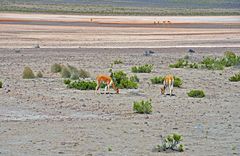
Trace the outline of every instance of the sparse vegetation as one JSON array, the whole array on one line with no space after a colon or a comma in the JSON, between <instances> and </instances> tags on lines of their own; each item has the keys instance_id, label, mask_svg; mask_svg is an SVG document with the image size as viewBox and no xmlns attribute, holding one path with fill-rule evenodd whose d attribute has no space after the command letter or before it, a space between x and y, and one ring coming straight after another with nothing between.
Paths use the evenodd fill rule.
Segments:
<instances>
[{"instance_id":1,"label":"sparse vegetation","mask_svg":"<svg viewBox=\"0 0 240 156\"><path fill-rule=\"evenodd\" d=\"M111 147L108 147L108 150L109 152L113 150L112 149Z\"/></svg>"},{"instance_id":2,"label":"sparse vegetation","mask_svg":"<svg viewBox=\"0 0 240 156\"><path fill-rule=\"evenodd\" d=\"M143 114L150 114L152 111L151 98L150 100L144 101L144 100L137 102L135 101L133 105L133 110L138 113Z\"/></svg>"},{"instance_id":3,"label":"sparse vegetation","mask_svg":"<svg viewBox=\"0 0 240 156\"><path fill-rule=\"evenodd\" d=\"M229 78L229 81L236 82L240 81L240 72L236 74L235 75Z\"/></svg>"},{"instance_id":4,"label":"sparse vegetation","mask_svg":"<svg viewBox=\"0 0 240 156\"><path fill-rule=\"evenodd\" d=\"M71 80L69 79L65 79L64 82L64 84L69 85L71 82Z\"/></svg>"},{"instance_id":5,"label":"sparse vegetation","mask_svg":"<svg viewBox=\"0 0 240 156\"><path fill-rule=\"evenodd\" d=\"M155 77L151 79L150 79L153 85L154 84L163 84L164 78L165 77L158 76L160 77Z\"/></svg>"},{"instance_id":6,"label":"sparse vegetation","mask_svg":"<svg viewBox=\"0 0 240 156\"><path fill-rule=\"evenodd\" d=\"M103 3L96 1L75 1L71 1L62 3L62 0L43 1L31 0L0 0L0 11L17 12L36 12L37 7L37 12L48 13L74 14L101 15L136 15L159 16L164 16L169 15L174 16L185 15L191 16L222 15L240 15L240 11L234 6L239 6L239 2L236 0L228 0L228 4L225 0L219 1L214 0L202 1L190 1L184 0L178 1L174 0L162 1L151 3L152 2L141 1L135 5L133 5L137 3L134 1L104 1ZM160 6L171 6L166 9Z\"/></svg>"},{"instance_id":7,"label":"sparse vegetation","mask_svg":"<svg viewBox=\"0 0 240 156\"><path fill-rule=\"evenodd\" d=\"M3 84L1 80L0 83L0 88L2 88Z\"/></svg>"},{"instance_id":8,"label":"sparse vegetation","mask_svg":"<svg viewBox=\"0 0 240 156\"><path fill-rule=\"evenodd\" d=\"M64 82L67 86L69 88L74 88L80 90L95 90L95 89L97 85L95 81L86 81L76 80L72 81L68 79L69 80L65 80Z\"/></svg>"},{"instance_id":9,"label":"sparse vegetation","mask_svg":"<svg viewBox=\"0 0 240 156\"><path fill-rule=\"evenodd\" d=\"M151 79L150 79L153 85L154 84L163 84L164 78L165 77L160 76L158 77L154 77ZM181 79L181 78L174 76L174 87L181 87L182 83L183 83Z\"/></svg>"},{"instance_id":10,"label":"sparse vegetation","mask_svg":"<svg viewBox=\"0 0 240 156\"><path fill-rule=\"evenodd\" d=\"M31 79L35 78L35 76L31 68L29 67L25 67L23 73L22 77L24 78L22 79Z\"/></svg>"},{"instance_id":11,"label":"sparse vegetation","mask_svg":"<svg viewBox=\"0 0 240 156\"><path fill-rule=\"evenodd\" d=\"M167 151L177 151L182 152L186 149L184 149L184 145L179 143L183 140L183 139L181 135L179 134L174 133L172 134L171 134L167 136L162 139L162 143L161 145L157 145L154 149L154 151L160 152Z\"/></svg>"},{"instance_id":12,"label":"sparse vegetation","mask_svg":"<svg viewBox=\"0 0 240 156\"><path fill-rule=\"evenodd\" d=\"M188 61L184 59L180 59L174 64L170 64L169 67L172 68L183 68L188 66Z\"/></svg>"},{"instance_id":13,"label":"sparse vegetation","mask_svg":"<svg viewBox=\"0 0 240 156\"><path fill-rule=\"evenodd\" d=\"M42 72L40 71L39 71L36 76L39 78L42 78L43 76Z\"/></svg>"},{"instance_id":14,"label":"sparse vegetation","mask_svg":"<svg viewBox=\"0 0 240 156\"><path fill-rule=\"evenodd\" d=\"M228 67L238 65L240 65L240 56L238 56L234 53L230 51L226 51L224 54L224 56L220 58L207 57L205 58L199 63L193 62L195 63L190 63L186 60L187 58L188 57L184 57L184 59L180 59L174 64L170 64L169 67L174 68L183 68L187 67L196 69L200 68L212 70L222 70L225 68L223 67Z\"/></svg>"},{"instance_id":15,"label":"sparse vegetation","mask_svg":"<svg viewBox=\"0 0 240 156\"><path fill-rule=\"evenodd\" d=\"M57 73L61 72L62 68L62 65L56 63L52 65L51 68L51 72L56 73Z\"/></svg>"},{"instance_id":16,"label":"sparse vegetation","mask_svg":"<svg viewBox=\"0 0 240 156\"><path fill-rule=\"evenodd\" d=\"M205 57L201 63L201 67L204 68L211 70L222 70L224 69L224 65L222 64L220 59L219 58L215 58L207 57L206 58Z\"/></svg>"},{"instance_id":17,"label":"sparse vegetation","mask_svg":"<svg viewBox=\"0 0 240 156\"><path fill-rule=\"evenodd\" d=\"M134 89L138 88L138 83L135 81L139 80L136 76L131 78L131 77L129 78L125 72L121 71L116 71L118 72L114 72L110 75L112 75L112 78L116 86L117 87L121 89Z\"/></svg>"},{"instance_id":18,"label":"sparse vegetation","mask_svg":"<svg viewBox=\"0 0 240 156\"><path fill-rule=\"evenodd\" d=\"M69 69L67 67L63 66L62 65L61 73L61 77L64 78L70 78L71 77L71 73Z\"/></svg>"},{"instance_id":19,"label":"sparse vegetation","mask_svg":"<svg viewBox=\"0 0 240 156\"><path fill-rule=\"evenodd\" d=\"M174 87L181 87L182 83L182 81L179 77L175 77L174 75Z\"/></svg>"},{"instance_id":20,"label":"sparse vegetation","mask_svg":"<svg viewBox=\"0 0 240 156\"><path fill-rule=\"evenodd\" d=\"M80 69L79 72L79 77L82 78L89 78L90 77L90 73L87 71L83 69Z\"/></svg>"},{"instance_id":21,"label":"sparse vegetation","mask_svg":"<svg viewBox=\"0 0 240 156\"><path fill-rule=\"evenodd\" d=\"M62 64L61 69L61 77L64 78L69 78L73 80L76 80L80 78L86 78L90 77L90 73L85 70L81 69L79 70L75 67L70 65L64 66Z\"/></svg>"},{"instance_id":22,"label":"sparse vegetation","mask_svg":"<svg viewBox=\"0 0 240 156\"><path fill-rule=\"evenodd\" d=\"M153 67L153 65L146 64L142 66L135 66L131 68L132 72L135 73L150 73L152 71Z\"/></svg>"},{"instance_id":23,"label":"sparse vegetation","mask_svg":"<svg viewBox=\"0 0 240 156\"><path fill-rule=\"evenodd\" d=\"M118 60L114 60L114 64L123 64L123 61L119 59Z\"/></svg>"},{"instance_id":24,"label":"sparse vegetation","mask_svg":"<svg viewBox=\"0 0 240 156\"><path fill-rule=\"evenodd\" d=\"M139 79L137 76L138 75L134 75L130 77L130 81L139 83L140 80Z\"/></svg>"},{"instance_id":25,"label":"sparse vegetation","mask_svg":"<svg viewBox=\"0 0 240 156\"><path fill-rule=\"evenodd\" d=\"M206 97L205 96L204 91L200 90L191 90L191 91L187 93L189 97L200 98Z\"/></svg>"},{"instance_id":26,"label":"sparse vegetation","mask_svg":"<svg viewBox=\"0 0 240 156\"><path fill-rule=\"evenodd\" d=\"M198 69L199 67L200 66L196 63L190 63L189 66L189 68Z\"/></svg>"}]
</instances>

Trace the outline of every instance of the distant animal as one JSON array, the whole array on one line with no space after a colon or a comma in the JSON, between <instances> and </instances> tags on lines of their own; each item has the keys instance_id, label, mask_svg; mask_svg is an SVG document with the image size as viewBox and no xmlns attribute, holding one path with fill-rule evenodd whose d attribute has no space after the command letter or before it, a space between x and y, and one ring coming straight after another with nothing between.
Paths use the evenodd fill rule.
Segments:
<instances>
[{"instance_id":1,"label":"distant animal","mask_svg":"<svg viewBox=\"0 0 240 156\"><path fill-rule=\"evenodd\" d=\"M98 75L96 78L97 85L96 88L95 92L99 92L98 91L100 92L100 85L103 83L107 84L106 88L105 86L105 91L107 90L109 94L110 90L110 86L112 86L112 87L116 92L118 95L119 91L119 90L115 85L111 77L106 75Z\"/></svg>"},{"instance_id":2,"label":"distant animal","mask_svg":"<svg viewBox=\"0 0 240 156\"><path fill-rule=\"evenodd\" d=\"M161 89L161 94L165 94L165 92L166 88L170 88L169 89L170 96L172 96L174 82L174 78L173 75L166 75L164 79L163 84L164 85Z\"/></svg>"}]
</instances>

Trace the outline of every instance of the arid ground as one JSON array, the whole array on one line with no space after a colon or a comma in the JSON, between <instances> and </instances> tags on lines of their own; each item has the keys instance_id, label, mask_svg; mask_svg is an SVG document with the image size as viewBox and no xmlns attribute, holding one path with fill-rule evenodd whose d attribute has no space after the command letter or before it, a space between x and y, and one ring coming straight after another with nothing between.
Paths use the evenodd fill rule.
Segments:
<instances>
[{"instance_id":1,"label":"arid ground","mask_svg":"<svg viewBox=\"0 0 240 156\"><path fill-rule=\"evenodd\" d=\"M95 21L98 17L59 16L58 21L56 15L0 14L0 79L5 83L0 91L0 155L90 155L96 156L115 155L137 156L156 155L179 155L183 156L202 155L240 155L240 117L239 113L240 89L240 82L230 82L228 78L239 71L239 67L232 67L217 71L201 69L172 69L167 66L183 56L190 55L190 59L199 60L206 56L222 56L226 50L231 50L240 56L240 23L226 20L209 22L200 22L186 21L178 23L173 18L165 17L158 18L150 17L141 17L137 22L132 21L133 17L126 19L113 17L115 20L102 19L100 23ZM119 94L103 94L97 95L92 91L83 91L66 88L60 75L51 73L50 68L53 63L69 64L89 71L93 80L97 74L107 74L111 63L117 59L121 59L123 64L115 65L113 71L123 70L132 76L131 67L136 65L153 64L154 68L153 72L146 74L136 74L140 79L139 88L134 90L121 89ZM186 150L181 153L160 153L152 152L153 147L161 143L161 137L174 132L182 134ZM166 96L160 95L160 85L152 85L149 79L155 76L163 76L170 73L183 79L183 87L174 89L175 96ZM153 111L150 115L136 114L132 109L133 101L152 99ZM44 76L43 78L28 80L21 79L24 66L30 66L35 72L42 71ZM199 99L188 97L186 93L193 89L200 89L205 91L206 97ZM162 21L172 19L170 24L153 24L152 19ZM154 54L150 56L143 56L145 50L153 50ZM196 53L188 54L188 48L194 49ZM143 23L143 21L152 21L152 23ZM41 48L34 48L37 44ZM95 19L91 23L90 18ZM113 151L108 151L109 147Z\"/></svg>"}]
</instances>

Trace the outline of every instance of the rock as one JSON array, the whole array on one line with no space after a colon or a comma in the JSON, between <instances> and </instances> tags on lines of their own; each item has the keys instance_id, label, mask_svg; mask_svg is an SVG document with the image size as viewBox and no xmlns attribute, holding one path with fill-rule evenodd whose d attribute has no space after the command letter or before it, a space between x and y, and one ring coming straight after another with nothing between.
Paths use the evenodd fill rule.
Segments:
<instances>
[{"instance_id":1,"label":"rock","mask_svg":"<svg viewBox=\"0 0 240 156\"><path fill-rule=\"evenodd\" d=\"M36 48L40 48L40 46L41 45L37 44L33 47Z\"/></svg>"},{"instance_id":2,"label":"rock","mask_svg":"<svg viewBox=\"0 0 240 156\"><path fill-rule=\"evenodd\" d=\"M15 49L15 51L14 49L15 53L20 53L20 49Z\"/></svg>"},{"instance_id":3,"label":"rock","mask_svg":"<svg viewBox=\"0 0 240 156\"><path fill-rule=\"evenodd\" d=\"M196 52L192 49L189 49L188 52L190 53L194 53Z\"/></svg>"}]
</instances>

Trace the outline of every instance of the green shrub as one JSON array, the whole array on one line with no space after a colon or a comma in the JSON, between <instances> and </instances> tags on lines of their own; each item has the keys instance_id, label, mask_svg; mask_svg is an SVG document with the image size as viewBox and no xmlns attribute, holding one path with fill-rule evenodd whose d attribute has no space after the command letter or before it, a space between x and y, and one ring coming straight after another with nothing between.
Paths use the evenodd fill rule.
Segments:
<instances>
[{"instance_id":1,"label":"green shrub","mask_svg":"<svg viewBox=\"0 0 240 156\"><path fill-rule=\"evenodd\" d=\"M146 64L142 66L135 66L131 68L133 69L131 69L133 73L150 73L152 71L153 67L153 65Z\"/></svg>"},{"instance_id":2,"label":"green shrub","mask_svg":"<svg viewBox=\"0 0 240 156\"><path fill-rule=\"evenodd\" d=\"M0 83L0 88L2 88L3 84L1 80Z\"/></svg>"},{"instance_id":3,"label":"green shrub","mask_svg":"<svg viewBox=\"0 0 240 156\"><path fill-rule=\"evenodd\" d=\"M43 76L42 72L40 71L39 71L36 76L39 78L42 78Z\"/></svg>"},{"instance_id":4,"label":"green shrub","mask_svg":"<svg viewBox=\"0 0 240 156\"><path fill-rule=\"evenodd\" d=\"M64 78L70 78L71 76L71 71L68 69L70 68L68 68L64 66L63 65L61 72L61 77Z\"/></svg>"},{"instance_id":5,"label":"green shrub","mask_svg":"<svg viewBox=\"0 0 240 156\"><path fill-rule=\"evenodd\" d=\"M123 89L123 88L128 89L137 89L138 88L138 84L135 82L128 79L125 79L121 80L119 85L118 86L117 84L118 88Z\"/></svg>"},{"instance_id":6,"label":"green shrub","mask_svg":"<svg viewBox=\"0 0 240 156\"><path fill-rule=\"evenodd\" d=\"M67 85L71 83L71 80L69 79L65 79L64 81L64 85L65 84Z\"/></svg>"},{"instance_id":7,"label":"green shrub","mask_svg":"<svg viewBox=\"0 0 240 156\"><path fill-rule=\"evenodd\" d=\"M240 56L238 56L234 53L230 51L226 51L224 54L224 56L219 58L207 57L203 59L200 63L192 62L194 63L188 63L187 59L189 59L189 57L187 56L184 57L184 59L180 59L174 64L170 64L169 67L174 68L182 68L187 67L196 69L201 68L212 70L222 70L225 68L223 67L228 67L238 65L240 65Z\"/></svg>"},{"instance_id":8,"label":"green shrub","mask_svg":"<svg viewBox=\"0 0 240 156\"><path fill-rule=\"evenodd\" d=\"M169 67L172 68L183 68L188 66L188 61L184 59L180 59L174 64L170 64Z\"/></svg>"},{"instance_id":9,"label":"green shrub","mask_svg":"<svg viewBox=\"0 0 240 156\"><path fill-rule=\"evenodd\" d=\"M35 76L31 68L29 67L25 67L23 73L23 77L22 75L23 79L31 79L35 78Z\"/></svg>"},{"instance_id":10,"label":"green shrub","mask_svg":"<svg viewBox=\"0 0 240 156\"><path fill-rule=\"evenodd\" d=\"M201 90L191 90L191 91L187 93L189 97L200 98L206 97L205 96L205 95L203 91Z\"/></svg>"},{"instance_id":11,"label":"green shrub","mask_svg":"<svg viewBox=\"0 0 240 156\"><path fill-rule=\"evenodd\" d=\"M139 77L138 79L137 75L134 75L130 77L130 81L139 83Z\"/></svg>"},{"instance_id":12,"label":"green shrub","mask_svg":"<svg viewBox=\"0 0 240 156\"><path fill-rule=\"evenodd\" d=\"M182 81L179 77L175 77L174 75L174 87L181 87L182 83Z\"/></svg>"},{"instance_id":13,"label":"green shrub","mask_svg":"<svg viewBox=\"0 0 240 156\"><path fill-rule=\"evenodd\" d=\"M150 79L153 85L154 84L163 84L164 78L165 77L158 76L160 77L155 77L151 79Z\"/></svg>"},{"instance_id":14,"label":"green shrub","mask_svg":"<svg viewBox=\"0 0 240 156\"><path fill-rule=\"evenodd\" d=\"M240 72L236 74L235 75L229 78L229 81L236 82L240 81Z\"/></svg>"},{"instance_id":15,"label":"green shrub","mask_svg":"<svg viewBox=\"0 0 240 156\"><path fill-rule=\"evenodd\" d=\"M165 77L160 76L159 77L155 77L151 79L150 79L153 85L154 84L163 84L164 78ZM174 76L174 87L181 87L182 83L183 83L181 79L181 78Z\"/></svg>"},{"instance_id":16,"label":"green shrub","mask_svg":"<svg viewBox=\"0 0 240 156\"><path fill-rule=\"evenodd\" d=\"M132 78L128 78L127 74L122 71L116 71L118 72L113 72L111 75L112 78L117 88L118 87L120 89L125 89L123 88L130 89L134 89L138 88L138 82L137 84L136 79L137 77Z\"/></svg>"},{"instance_id":17,"label":"green shrub","mask_svg":"<svg viewBox=\"0 0 240 156\"><path fill-rule=\"evenodd\" d=\"M80 90L95 90L95 89L97 85L95 81L83 81L77 80L75 81L67 80L63 82L68 86L66 87L73 88Z\"/></svg>"},{"instance_id":18,"label":"green shrub","mask_svg":"<svg viewBox=\"0 0 240 156\"><path fill-rule=\"evenodd\" d=\"M200 66L196 63L191 63L190 65L189 63L189 68L191 68L198 69L199 67Z\"/></svg>"},{"instance_id":19,"label":"green shrub","mask_svg":"<svg viewBox=\"0 0 240 156\"><path fill-rule=\"evenodd\" d=\"M240 64L240 56L238 56L234 53L230 51L226 51L224 54L224 56L221 61L222 64L226 67L228 67L238 65Z\"/></svg>"},{"instance_id":20,"label":"green shrub","mask_svg":"<svg viewBox=\"0 0 240 156\"><path fill-rule=\"evenodd\" d=\"M143 101L137 102L135 101L133 105L133 110L138 113L143 114L150 114L152 111L151 98L149 101L145 101L141 100Z\"/></svg>"},{"instance_id":21,"label":"green shrub","mask_svg":"<svg viewBox=\"0 0 240 156\"><path fill-rule=\"evenodd\" d=\"M118 60L114 60L114 64L123 64L123 63L120 59Z\"/></svg>"},{"instance_id":22,"label":"green shrub","mask_svg":"<svg viewBox=\"0 0 240 156\"><path fill-rule=\"evenodd\" d=\"M161 145L157 145L154 150L158 151L156 152L171 151L176 151L183 152L184 150L184 145L179 143L183 140L183 139L181 135L174 133L172 134L171 134L167 136L162 139L162 143Z\"/></svg>"},{"instance_id":23,"label":"green shrub","mask_svg":"<svg viewBox=\"0 0 240 156\"><path fill-rule=\"evenodd\" d=\"M51 68L51 72L56 73L57 73L61 72L62 68L62 65L56 63L52 65Z\"/></svg>"},{"instance_id":24,"label":"green shrub","mask_svg":"<svg viewBox=\"0 0 240 156\"><path fill-rule=\"evenodd\" d=\"M201 67L211 70L222 70L224 69L224 65L221 61L221 60L216 58L206 57L206 59L205 57L201 63L202 65Z\"/></svg>"}]
</instances>

